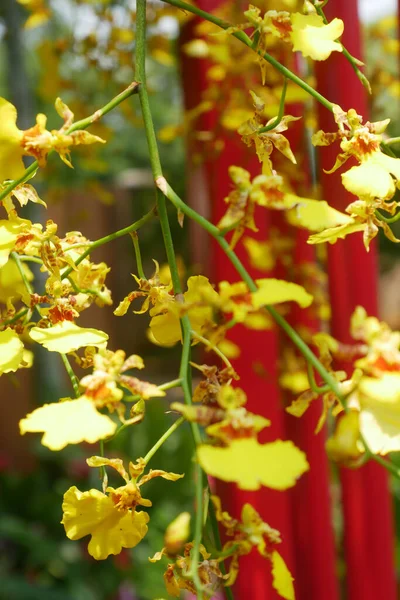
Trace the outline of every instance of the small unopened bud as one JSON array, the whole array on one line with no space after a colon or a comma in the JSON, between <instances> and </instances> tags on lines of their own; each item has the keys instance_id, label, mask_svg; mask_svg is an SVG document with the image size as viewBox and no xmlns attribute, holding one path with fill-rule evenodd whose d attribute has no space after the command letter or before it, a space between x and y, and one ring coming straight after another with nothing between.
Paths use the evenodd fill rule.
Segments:
<instances>
[{"instance_id":1,"label":"small unopened bud","mask_svg":"<svg viewBox=\"0 0 400 600\"><path fill-rule=\"evenodd\" d=\"M334 434L326 441L326 449L329 457L334 461L348 467L355 467L359 466L360 460L363 456L363 452L360 448L360 440L359 415L358 411L353 410L339 418Z\"/></svg>"}]
</instances>

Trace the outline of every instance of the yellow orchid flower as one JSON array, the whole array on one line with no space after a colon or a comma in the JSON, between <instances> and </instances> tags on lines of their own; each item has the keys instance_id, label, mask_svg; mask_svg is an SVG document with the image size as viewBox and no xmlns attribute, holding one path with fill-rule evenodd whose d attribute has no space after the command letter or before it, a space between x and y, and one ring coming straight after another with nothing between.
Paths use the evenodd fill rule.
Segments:
<instances>
[{"instance_id":1,"label":"yellow orchid flower","mask_svg":"<svg viewBox=\"0 0 400 600\"><path fill-rule=\"evenodd\" d=\"M70 160L70 148L77 145L85 145L98 142L105 143L102 139L85 131L75 131L69 134L67 132L73 122L74 115L66 105L58 98L55 103L56 110L64 120L64 124L60 130L47 131L46 126L47 117L42 114L37 115L36 125L24 131L18 129L16 124L17 114L15 107L4 98L0 98L0 118L2 125L0 137L0 183L10 179L15 180L22 176L25 170L22 158L23 154L33 156L38 160L40 166L45 166L49 151L55 150L66 165L72 167Z\"/></svg>"},{"instance_id":2,"label":"yellow orchid flower","mask_svg":"<svg viewBox=\"0 0 400 600\"><path fill-rule=\"evenodd\" d=\"M227 512L222 510L221 502L218 496L212 496L211 499L215 507L216 518L224 528L227 536L233 538L225 543L223 550L228 552L232 547L236 548L229 567L228 579L225 585L231 585L235 582L239 569L239 557L250 553L255 547L259 554L271 562L273 586L279 595L287 600L295 600L295 594L292 577L283 558L276 550L276 546L281 543L280 532L273 528L263 521L259 514L251 504L247 503L243 506L241 514L241 521L233 518Z\"/></svg>"},{"instance_id":3,"label":"yellow orchid flower","mask_svg":"<svg viewBox=\"0 0 400 600\"><path fill-rule=\"evenodd\" d=\"M379 377L362 377L358 389L348 398L348 406L359 412L359 429L371 452L377 454L385 455L391 452L400 452L400 373L382 373ZM359 441L359 451L364 450L362 445Z\"/></svg>"},{"instance_id":4,"label":"yellow orchid flower","mask_svg":"<svg viewBox=\"0 0 400 600\"><path fill-rule=\"evenodd\" d=\"M252 97L255 110L254 117L246 121L238 128L238 132L248 147L254 144L257 155L261 163L266 163L272 170L270 158L274 147L293 163L296 164L296 160L291 150L289 142L281 133L288 129L288 124L301 118L288 115L283 117L273 128L267 131L259 133L259 131L266 126L272 126L276 119L274 118L266 122L263 116L265 108L265 104L261 98L257 96L254 92L250 91Z\"/></svg>"},{"instance_id":5,"label":"yellow orchid flower","mask_svg":"<svg viewBox=\"0 0 400 600\"><path fill-rule=\"evenodd\" d=\"M88 553L97 560L104 560L111 554L119 554L123 548L132 548L138 544L147 533L149 517L148 513L136 511L137 506L150 507L152 504L150 500L141 497L140 486L157 476L171 481L175 481L184 476L159 470L150 470L148 474L142 475L146 465L143 459L139 459L136 463L129 462L129 474L125 469L121 459L110 459L94 456L86 460L90 467L99 467L108 466L115 469L125 481L125 485L115 489L111 487L106 488L105 493L92 489L83 493L74 486L65 493L62 507L63 511L63 517L62 521L68 538L72 540L78 540L90 534L91 538L88 547Z\"/></svg>"},{"instance_id":6,"label":"yellow orchid flower","mask_svg":"<svg viewBox=\"0 0 400 600\"><path fill-rule=\"evenodd\" d=\"M384 200L390 199L394 195L396 182L400 180L400 159L388 156L382 153L380 146L382 135L388 126L390 119L379 122L372 123L368 121L364 124L362 118L353 108L345 112L339 105L334 105L333 110L334 117L338 127L338 133L326 133L320 130L312 136L312 141L315 146L327 146L339 139L342 153L338 155L335 165L329 172L333 172L342 165L352 156L358 161L359 165L354 167L342 174L342 181L345 188L363 200L371 201L377 198Z\"/></svg>"},{"instance_id":7,"label":"yellow orchid flower","mask_svg":"<svg viewBox=\"0 0 400 600\"><path fill-rule=\"evenodd\" d=\"M344 28L344 24L342 20L337 18L333 19L329 24L325 24L322 17L316 14L304 15L300 13L295 13L291 15L292 31L291 29L290 38L293 45L293 51L300 51L303 55L317 61L322 61L327 59L333 51L342 52L342 45L336 40L342 35Z\"/></svg>"},{"instance_id":8,"label":"yellow orchid flower","mask_svg":"<svg viewBox=\"0 0 400 600\"><path fill-rule=\"evenodd\" d=\"M83 493L73 485L64 495L62 524L64 525L67 537L72 540L78 540L91 534L91 539L88 546L88 553L97 560L104 560L111 554L119 554L123 548L133 548L143 539L148 530L147 524L149 520L148 514L142 511L138 512L127 509L118 510L112 498L95 489Z\"/></svg>"},{"instance_id":9,"label":"yellow orchid flower","mask_svg":"<svg viewBox=\"0 0 400 600\"><path fill-rule=\"evenodd\" d=\"M160 560L164 555L173 560L173 563L168 564L167 568L164 574L164 580L167 592L170 596L179 597L182 590L186 590L195 596L196 588L192 579L188 577L192 564L192 559L191 555L194 543L188 543L184 546L182 555L177 556L169 553L168 549L164 547L161 551L157 552L149 561L154 563ZM219 567L220 560L211 558L211 555L201 543L199 546L199 553L202 560L198 563L198 575L203 587L203 591L206 598L210 598L215 595L215 589L217 584L228 579L228 575L224 575Z\"/></svg>"}]
</instances>

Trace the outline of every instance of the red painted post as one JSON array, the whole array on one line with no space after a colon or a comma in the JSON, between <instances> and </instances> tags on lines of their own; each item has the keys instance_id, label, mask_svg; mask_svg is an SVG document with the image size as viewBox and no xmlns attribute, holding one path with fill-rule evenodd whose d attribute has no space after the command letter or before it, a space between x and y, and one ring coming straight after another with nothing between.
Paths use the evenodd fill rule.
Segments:
<instances>
[{"instance_id":1,"label":"red painted post","mask_svg":"<svg viewBox=\"0 0 400 600\"><path fill-rule=\"evenodd\" d=\"M352 600L375 600L379 598L393 600L397 598L394 563L393 516L386 472L376 464L371 463L356 471L342 469L341 476L343 498L347 599ZM354 234L329 248L328 264L331 302L333 311L332 326L332 335L345 342L349 341L349 319L356 305L362 304L369 314L377 314L377 288L376 247L372 245L370 252L366 254L360 235ZM318 90L330 100L342 106L346 110L353 107L367 119L366 92L343 56L333 52L329 60L319 66L317 72ZM361 58L360 28L356 1L337 0L326 7L328 18L338 17L343 19L345 27L342 40L351 54ZM324 199L342 211L354 198L343 189L339 172L329 175L322 173L322 169L330 169L336 160L337 148L329 147L321 150L321 176ZM334 131L336 127L332 117L325 109L321 108L319 126L326 131Z\"/></svg>"},{"instance_id":2,"label":"red painted post","mask_svg":"<svg viewBox=\"0 0 400 600\"><path fill-rule=\"evenodd\" d=\"M268 439L291 438L307 453L312 469L289 494L264 489L256 493L243 492L232 486L221 487L219 492L223 494L226 508L237 517L245 501L251 502L267 521L282 532L284 541L282 552L296 578L296 592L298 600L337 600L338 596L329 489L329 476L323 436L314 436L317 408L311 408L309 414L300 421L286 415L283 410L283 401L279 391L277 362L279 357L278 336L276 332L255 332L236 327L231 338L243 348L242 355L234 364L241 377L240 385L247 391L249 409L269 417L274 425L267 432ZM228 167L233 164L244 166L255 175L261 171L256 157L249 158L249 153L238 137L225 138L225 148L216 160L206 162L203 167L191 167L194 172L189 180L189 190L193 188L193 202L206 195L213 202L212 215L215 223L225 211L224 198L232 188L228 175ZM240 575L235 590L235 597L239 599L274 600L278 597L271 587L268 564L254 553L242 559ZM187 109L198 105L201 95L207 86L205 62L182 56L182 67ZM230 263L215 245L212 249L212 280L237 281L238 276ZM291 233L297 236L297 261L314 261L314 250L306 245L304 233ZM268 232L273 214L261 210L256 222L260 228L258 237L264 240L268 238ZM209 113L200 119L200 129L212 131L217 115ZM183 42L191 39L194 21L185 27ZM218 3L204 1L199 4L206 10ZM299 313L293 322L297 327L305 321ZM255 279L266 275L248 267ZM299 131L294 144L302 142ZM243 252L240 257L247 263ZM256 361L259 367L255 372Z\"/></svg>"}]
</instances>

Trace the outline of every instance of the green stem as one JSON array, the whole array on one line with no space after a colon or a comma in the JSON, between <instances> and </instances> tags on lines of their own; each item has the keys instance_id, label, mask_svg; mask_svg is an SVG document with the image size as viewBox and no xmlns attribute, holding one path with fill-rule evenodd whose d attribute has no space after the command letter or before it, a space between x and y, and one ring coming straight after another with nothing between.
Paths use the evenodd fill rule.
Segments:
<instances>
[{"instance_id":1,"label":"green stem","mask_svg":"<svg viewBox=\"0 0 400 600\"><path fill-rule=\"evenodd\" d=\"M140 279L145 280L146 278L143 268L141 253L139 241L136 231L135 231L130 234L130 235L132 239L134 247L136 261L138 274L140 278Z\"/></svg>"},{"instance_id":2,"label":"green stem","mask_svg":"<svg viewBox=\"0 0 400 600\"><path fill-rule=\"evenodd\" d=\"M33 294L33 289L28 280L25 272L23 268L21 260L17 252L11 252L11 256L15 262L19 272L22 280L26 289L29 294Z\"/></svg>"},{"instance_id":3,"label":"green stem","mask_svg":"<svg viewBox=\"0 0 400 600\"><path fill-rule=\"evenodd\" d=\"M375 213L378 218L379 219L389 224L397 222L400 218L400 212L399 212L395 215L392 217L385 217L380 211L376 210Z\"/></svg>"},{"instance_id":4,"label":"green stem","mask_svg":"<svg viewBox=\"0 0 400 600\"><path fill-rule=\"evenodd\" d=\"M75 396L77 398L80 396L79 381L74 372L69 362L68 358L66 354L60 353L60 355L64 364L66 370L69 376L74 390Z\"/></svg>"},{"instance_id":5,"label":"green stem","mask_svg":"<svg viewBox=\"0 0 400 600\"><path fill-rule=\"evenodd\" d=\"M370 84L366 76L360 69L357 63L357 59L350 54L350 53L341 42L339 39L335 41L340 44L342 48L342 54L347 60L350 64L362 84L368 91L371 95L372 92ZM323 6L314 0L312 1L313 5L317 12L319 16L321 16L325 25L328 25L329 23L323 10Z\"/></svg>"},{"instance_id":6,"label":"green stem","mask_svg":"<svg viewBox=\"0 0 400 600\"><path fill-rule=\"evenodd\" d=\"M105 465L103 465L99 467L100 479L102 480L103 492L104 494L106 491L108 480L108 478L106 469ZM104 440L100 440L99 442L100 456L103 457L105 456Z\"/></svg>"},{"instance_id":7,"label":"green stem","mask_svg":"<svg viewBox=\"0 0 400 600\"><path fill-rule=\"evenodd\" d=\"M307 364L307 371L309 383L312 390L316 393L321 394L326 392L330 390L330 386L326 385L327 386L319 386L316 382L312 365L307 361L306 366Z\"/></svg>"},{"instance_id":8,"label":"green stem","mask_svg":"<svg viewBox=\"0 0 400 600\"><path fill-rule=\"evenodd\" d=\"M158 213L175 296L178 302L182 302L183 298L179 274L168 217L163 187L164 180L158 149L157 141L147 92L145 63L146 53L146 0L137 0L136 9L136 53L135 76L140 85L139 96L149 152L152 173L157 186L156 195ZM191 572L197 596L201 600L203 596L202 585L199 577L198 570L202 532L202 471L200 466L196 463L197 480L196 485L197 510L196 521L196 529L191 566ZM180 319L182 335L182 350L180 370L179 374L184 395L185 402L190 405L192 401L190 357L191 345L190 322L188 316L184 315ZM196 445L202 441L199 426L195 423L191 423L192 434Z\"/></svg>"},{"instance_id":9,"label":"green stem","mask_svg":"<svg viewBox=\"0 0 400 600\"><path fill-rule=\"evenodd\" d=\"M191 331L191 336L192 338L197 340L211 350L215 352L215 353L223 362L228 368L232 368L232 365L226 356L219 350L217 346L207 339L196 332L192 330Z\"/></svg>"},{"instance_id":10,"label":"green stem","mask_svg":"<svg viewBox=\"0 0 400 600\"><path fill-rule=\"evenodd\" d=\"M129 226L108 235L95 241L89 243L87 248L78 258L75 262L75 266L77 266L90 254L99 247L114 240L136 231L154 217L155 213L154 207L140 219ZM73 269L70 265L61 275L61 279L66 279L72 273Z\"/></svg>"},{"instance_id":11,"label":"green stem","mask_svg":"<svg viewBox=\"0 0 400 600\"><path fill-rule=\"evenodd\" d=\"M279 125L282 120L284 114L285 102L287 87L287 79L285 77L282 91L279 108L278 114L276 118L270 125L267 125L257 130L257 134L265 133L274 129Z\"/></svg>"},{"instance_id":12,"label":"green stem","mask_svg":"<svg viewBox=\"0 0 400 600\"><path fill-rule=\"evenodd\" d=\"M287 68L269 54L261 51L254 47L254 42L242 31L238 31L230 34L261 56L285 77L293 82L303 89L331 112L333 112L333 104L294 73ZM195 14L208 21L213 23L217 26L224 30L231 28L232 24L225 21L214 15L202 10L196 6L187 3L182 0L163 0L167 3L190 13Z\"/></svg>"},{"instance_id":13,"label":"green stem","mask_svg":"<svg viewBox=\"0 0 400 600\"><path fill-rule=\"evenodd\" d=\"M181 386L181 379L174 379L176 380L171 380L171 381L161 385L157 386L160 390L166 391ZM141 399L140 395L129 395L122 398L126 401L133 402Z\"/></svg>"},{"instance_id":14,"label":"green stem","mask_svg":"<svg viewBox=\"0 0 400 600\"><path fill-rule=\"evenodd\" d=\"M258 287L236 254L232 249L227 241L221 236L221 232L217 228L191 208L186 205L165 181L164 186L168 197L175 207L194 220L214 237L241 277L248 287L251 292L257 291ZM266 305L265 307L271 315L274 320L285 332L307 361L316 370L344 407L344 410L347 410L345 399L342 394L338 383L331 373L329 373L313 352L296 331L286 320L283 316L278 313L274 307L270 305ZM360 436L366 452L372 459L382 465L390 472L400 478L400 471L390 463L382 459L378 456L372 453L367 442L363 436Z\"/></svg>"},{"instance_id":15,"label":"green stem","mask_svg":"<svg viewBox=\"0 0 400 600\"><path fill-rule=\"evenodd\" d=\"M132 82L124 91L115 97L103 107L97 110L91 115L72 124L70 128L65 132L67 135L78 130L83 130L87 128L106 114L112 110L122 102L133 94L137 93L139 86L137 82ZM33 176L39 167L38 161L35 161L25 170L23 175L6 186L0 193L0 201L10 194L17 186L25 182Z\"/></svg>"},{"instance_id":16,"label":"green stem","mask_svg":"<svg viewBox=\"0 0 400 600\"><path fill-rule=\"evenodd\" d=\"M158 450L171 435L185 422L185 417L181 417L175 421L167 431L162 435L145 456L143 460L146 465Z\"/></svg>"},{"instance_id":17,"label":"green stem","mask_svg":"<svg viewBox=\"0 0 400 600\"><path fill-rule=\"evenodd\" d=\"M27 255L19 255L19 258L21 262L33 262L42 265L43 263L43 261L38 257L31 256Z\"/></svg>"},{"instance_id":18,"label":"green stem","mask_svg":"<svg viewBox=\"0 0 400 600\"><path fill-rule=\"evenodd\" d=\"M26 315L28 313L30 309L28 308L24 308L18 312L12 317L0 323L1 326L6 326L15 322Z\"/></svg>"},{"instance_id":19,"label":"green stem","mask_svg":"<svg viewBox=\"0 0 400 600\"><path fill-rule=\"evenodd\" d=\"M395 137L387 139L384 142L386 146L389 146L393 144L397 144L400 143L400 137Z\"/></svg>"},{"instance_id":20,"label":"green stem","mask_svg":"<svg viewBox=\"0 0 400 600\"><path fill-rule=\"evenodd\" d=\"M192 579L196 589L196 598L202 600L203 598L203 587L199 575L198 568L200 557L200 544L202 539L203 529L203 474L200 466L197 462L195 466L196 488L196 508L195 521L194 542L191 557L191 567L189 573Z\"/></svg>"}]
</instances>

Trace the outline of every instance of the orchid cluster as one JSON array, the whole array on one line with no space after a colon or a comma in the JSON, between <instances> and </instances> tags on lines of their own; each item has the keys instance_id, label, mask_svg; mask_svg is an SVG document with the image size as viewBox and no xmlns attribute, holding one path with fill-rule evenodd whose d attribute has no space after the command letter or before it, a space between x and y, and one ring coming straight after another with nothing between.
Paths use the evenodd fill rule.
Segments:
<instances>
[{"instance_id":1,"label":"orchid cluster","mask_svg":"<svg viewBox=\"0 0 400 600\"><path fill-rule=\"evenodd\" d=\"M135 38L136 81L102 109L76 123L71 109L58 97L54 106L63 123L58 130L47 130L47 116L39 114L32 128L19 130L15 106L0 98L0 200L3 213L0 224L0 376L33 365L35 344L60 356L71 380L72 395L38 407L20 421L20 434L41 433L41 443L54 452L74 443L98 444L100 456L92 456L86 463L102 473L102 489L80 490L74 485L64 493L62 524L69 540L90 537L88 553L98 561L141 543L149 528L152 501L142 497L142 486L155 477L174 482L185 475L148 468L149 461L182 423L188 421L193 432L197 511L193 538L188 513L182 513L167 527L164 546L149 561L168 560L164 577L168 594L177 597L186 589L200 598L211 598L221 587L230 590L238 575L241 557L255 550L267 561L276 593L287 600L295 600L294 581L279 550L281 533L265 522L250 503L243 506L240 520L229 515L209 488L207 476L230 483L243 490L258 491L262 486L277 490L290 489L310 467L304 453L289 440L260 441L259 435L271 421L246 409L247 398L232 362L242 351L229 337L235 325L263 331L281 324L304 357L301 364L290 350L280 384L297 395L285 410L299 419L313 402L323 405L316 431L320 432L328 418L336 424L326 450L333 461L355 468L367 460L400 449L400 335L358 306L351 321L352 345L342 343L325 332L303 340L284 319L290 302L324 319L330 311L320 293L320 274L303 269L304 281L318 281L314 288L296 281L266 277L253 281L234 250L242 244L252 266L267 273L278 260L283 261L289 243L285 235L274 234L265 243L250 236L257 231L258 208L281 213L288 225L310 231L309 244L331 243L361 231L366 249L381 227L388 238L397 242L382 211L394 218L399 207L395 195L400 179L400 159L387 153L385 143L388 120L371 124L353 110L329 104L338 131L315 131L311 142L318 147L336 143L341 147L332 172L346 164L341 176L344 188L355 197L343 214L320 199L297 195L283 164L296 165L298 161L285 134L300 117L284 114L286 93L294 102L314 89L306 82L296 97L297 76L283 86L268 59L270 51L298 52L305 58L323 62L334 52L346 51L340 41L344 26L340 18L327 23L319 2L282 0L284 10L262 10L251 5L232 27L220 18L226 7L195 28L197 37L183 46L188 55L209 60L207 76L213 85L183 123L158 133L163 142L192 129L193 123L205 112L219 108L216 87L232 84L239 66L261 67L261 84L248 76L252 108L241 90L233 88L211 143L217 153L219 127L232 131L259 158L260 172L254 177L241 165L228 168L233 187L225 199L226 211L215 225L182 202L163 177L148 100L145 75L146 0L138 0L136 16L131 10L132 26L115 32L107 50L122 61ZM20 208L31 202L46 210L46 205L30 182L38 169L46 167L48 156L55 151L68 168L78 146L106 143L103 139L84 130L134 93L139 93L157 193L157 204L137 222L102 239L90 241L80 231L62 232L51 219L36 223L20 216ZM81 314L93 305L110 306L116 301L114 315L122 319L147 319L149 340L164 348L182 344L181 367L176 381L158 385L137 375L145 366L142 358L111 347L107 332L78 324ZM91 258L96 248L130 232L138 260L141 256L136 231L156 217L161 225L169 267L156 266L153 274L147 278L139 261L130 294L114 300L106 282L110 267ZM216 239L238 272L238 280L213 282L204 275L181 276L173 250L165 200L175 206L181 226L184 216L193 219ZM180 417L145 456L133 458L125 469L121 458L106 458L103 445L128 427L134 427L147 418L146 406L154 398L164 398L171 386L181 387L182 399L165 407ZM18 0L31 11L27 27L37 26L51 16L45 0ZM228 540L222 545L218 534L202 536L211 510ZM206 364L193 363L190 350L196 345L203 347ZM118 487L109 487L106 468L115 470L124 482ZM151 54L167 62L168 52L152 40ZM193 14L197 8L180 0L165 2ZM42 279L36 282L30 263L39 263ZM198 374L198 383L192 390L191 369ZM79 380L74 371L75 365L87 371ZM147 13L151 23L158 19L153 8ZM24 156L36 159L26 170ZM216 26L222 29L221 35L209 35ZM315 382L315 369L323 381Z\"/></svg>"}]
</instances>

